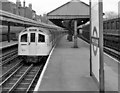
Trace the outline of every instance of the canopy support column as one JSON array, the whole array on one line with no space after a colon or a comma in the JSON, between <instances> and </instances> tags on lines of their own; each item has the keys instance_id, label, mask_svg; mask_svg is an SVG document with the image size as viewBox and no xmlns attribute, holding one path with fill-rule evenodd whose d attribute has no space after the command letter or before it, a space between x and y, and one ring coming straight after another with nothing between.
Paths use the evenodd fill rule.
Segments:
<instances>
[{"instance_id":1,"label":"canopy support column","mask_svg":"<svg viewBox=\"0 0 120 93\"><path fill-rule=\"evenodd\" d=\"M78 48L77 41L77 20L74 20L74 48Z\"/></svg>"}]
</instances>

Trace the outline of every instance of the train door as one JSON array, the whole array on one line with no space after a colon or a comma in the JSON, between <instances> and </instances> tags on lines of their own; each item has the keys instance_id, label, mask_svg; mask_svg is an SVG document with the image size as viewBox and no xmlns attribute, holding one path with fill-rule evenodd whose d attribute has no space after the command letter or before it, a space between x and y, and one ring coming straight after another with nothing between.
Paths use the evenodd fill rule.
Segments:
<instances>
[{"instance_id":1,"label":"train door","mask_svg":"<svg viewBox=\"0 0 120 93\"><path fill-rule=\"evenodd\" d=\"M23 34L18 38L20 38L19 41L19 55L28 55L29 54L29 50L27 49L29 49L28 44L28 40L29 42L28 38L28 34L26 33L24 34Z\"/></svg>"},{"instance_id":2,"label":"train door","mask_svg":"<svg viewBox=\"0 0 120 93\"><path fill-rule=\"evenodd\" d=\"M45 54L47 50L46 47L46 41L45 43L46 39L45 41L45 35L38 33L37 34L38 39L37 42L37 54L40 55L42 54L43 56Z\"/></svg>"},{"instance_id":3,"label":"train door","mask_svg":"<svg viewBox=\"0 0 120 93\"><path fill-rule=\"evenodd\" d=\"M32 32L31 32L29 34L29 55L36 55L37 51L37 47L35 46L37 46L36 33Z\"/></svg>"}]
</instances>

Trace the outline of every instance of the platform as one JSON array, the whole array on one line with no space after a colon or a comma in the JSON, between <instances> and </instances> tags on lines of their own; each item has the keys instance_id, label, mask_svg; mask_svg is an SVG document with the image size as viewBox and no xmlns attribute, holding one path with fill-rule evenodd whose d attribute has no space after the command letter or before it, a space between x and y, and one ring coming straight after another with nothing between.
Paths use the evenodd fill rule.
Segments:
<instances>
[{"instance_id":1,"label":"platform","mask_svg":"<svg viewBox=\"0 0 120 93\"><path fill-rule=\"evenodd\" d=\"M18 43L18 41L13 41L11 40L10 42L6 41L2 42L0 42L0 50L4 48L10 47L11 46L19 44Z\"/></svg>"},{"instance_id":2,"label":"platform","mask_svg":"<svg viewBox=\"0 0 120 93\"><path fill-rule=\"evenodd\" d=\"M90 65L89 58L90 51L89 50L89 45L84 41L80 39L78 39L78 47L80 48L72 48L73 46L73 42L69 42L66 40L66 36L64 36L59 42L56 46L51 56L44 74L42 80L39 80L37 86L39 88L38 91L99 91L99 89L96 83L92 77L89 74ZM118 67L117 62L110 58L106 55L103 55L106 57L104 57L106 62L105 63L105 90L108 91L117 91L118 89L118 77L117 73ZM114 64L114 63L115 62L115 65L113 66L108 64Z\"/></svg>"}]
</instances>

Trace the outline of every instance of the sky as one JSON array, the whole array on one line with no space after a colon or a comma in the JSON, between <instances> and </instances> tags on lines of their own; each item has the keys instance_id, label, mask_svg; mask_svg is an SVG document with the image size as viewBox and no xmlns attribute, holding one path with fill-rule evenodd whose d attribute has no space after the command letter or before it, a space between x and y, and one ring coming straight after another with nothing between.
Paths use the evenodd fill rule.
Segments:
<instances>
[{"instance_id":1,"label":"sky","mask_svg":"<svg viewBox=\"0 0 120 93\"><path fill-rule=\"evenodd\" d=\"M38 15L41 15L49 12L66 3L72 0L25 0L26 3L26 5L27 7L29 3L32 3L33 10L35 10ZM113 11L117 13L118 13L118 3L120 0L103 0L103 12ZM82 1L88 4L89 4L89 0L80 0ZM15 0L8 0L15 3L17 1ZM20 0L23 5L23 2L24 0Z\"/></svg>"}]
</instances>

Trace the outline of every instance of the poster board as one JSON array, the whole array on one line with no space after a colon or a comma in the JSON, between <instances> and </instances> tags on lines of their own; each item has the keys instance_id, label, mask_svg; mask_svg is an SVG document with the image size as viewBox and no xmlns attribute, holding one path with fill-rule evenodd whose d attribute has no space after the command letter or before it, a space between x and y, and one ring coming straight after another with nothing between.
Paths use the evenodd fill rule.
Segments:
<instances>
[{"instance_id":1,"label":"poster board","mask_svg":"<svg viewBox=\"0 0 120 93\"><path fill-rule=\"evenodd\" d=\"M90 29L91 27L90 31L91 29L90 34L90 72L93 77L94 77L98 84L100 91L103 91L104 89L104 70L103 55L103 10L102 12L103 5L102 7L103 3L102 0L90 0L90 19L91 17L90 24Z\"/></svg>"}]
</instances>

